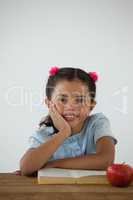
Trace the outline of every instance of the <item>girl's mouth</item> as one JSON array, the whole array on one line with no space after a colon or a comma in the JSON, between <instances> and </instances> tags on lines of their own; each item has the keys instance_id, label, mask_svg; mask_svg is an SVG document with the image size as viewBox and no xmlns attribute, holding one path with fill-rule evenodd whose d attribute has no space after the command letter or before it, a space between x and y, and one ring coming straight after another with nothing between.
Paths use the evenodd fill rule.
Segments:
<instances>
[{"instance_id":1,"label":"girl's mouth","mask_svg":"<svg viewBox=\"0 0 133 200\"><path fill-rule=\"evenodd\" d=\"M64 114L63 116L66 121L71 121L75 120L78 116L74 114Z\"/></svg>"}]
</instances>

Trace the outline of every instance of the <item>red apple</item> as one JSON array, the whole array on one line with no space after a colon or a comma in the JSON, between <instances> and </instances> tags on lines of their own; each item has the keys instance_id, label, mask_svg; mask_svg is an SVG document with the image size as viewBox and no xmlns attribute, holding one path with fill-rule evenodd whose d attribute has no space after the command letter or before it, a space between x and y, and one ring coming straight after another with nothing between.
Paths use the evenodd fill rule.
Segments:
<instances>
[{"instance_id":1,"label":"red apple","mask_svg":"<svg viewBox=\"0 0 133 200\"><path fill-rule=\"evenodd\" d=\"M125 187L129 185L130 185L130 184L133 180L133 168L127 164L123 164L125 163L121 164L113 164L108 167L106 173L108 181L114 186Z\"/></svg>"}]
</instances>

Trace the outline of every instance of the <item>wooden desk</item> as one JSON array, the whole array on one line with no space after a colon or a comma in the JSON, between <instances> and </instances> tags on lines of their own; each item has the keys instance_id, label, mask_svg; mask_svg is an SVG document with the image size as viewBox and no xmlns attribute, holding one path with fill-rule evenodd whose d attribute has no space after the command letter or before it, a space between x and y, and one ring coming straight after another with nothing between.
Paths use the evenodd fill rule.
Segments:
<instances>
[{"instance_id":1,"label":"wooden desk","mask_svg":"<svg viewBox=\"0 0 133 200\"><path fill-rule=\"evenodd\" d=\"M13 174L4 173L0 174L0 200L72 200L104 200L133 200L133 185L130 186L126 188L122 188L114 187L108 184L92 185L40 185L37 183L37 179L33 177L26 177L14 175L14 174Z\"/></svg>"}]
</instances>

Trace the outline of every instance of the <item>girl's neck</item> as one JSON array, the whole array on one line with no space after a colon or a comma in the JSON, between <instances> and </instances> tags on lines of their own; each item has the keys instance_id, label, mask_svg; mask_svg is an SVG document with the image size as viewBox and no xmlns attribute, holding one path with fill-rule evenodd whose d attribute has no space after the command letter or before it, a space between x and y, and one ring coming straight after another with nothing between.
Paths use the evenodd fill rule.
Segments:
<instances>
[{"instance_id":1,"label":"girl's neck","mask_svg":"<svg viewBox=\"0 0 133 200\"><path fill-rule=\"evenodd\" d=\"M86 119L77 126L79 127L72 128L72 135L74 135L80 133L84 126L86 121Z\"/></svg>"}]
</instances>

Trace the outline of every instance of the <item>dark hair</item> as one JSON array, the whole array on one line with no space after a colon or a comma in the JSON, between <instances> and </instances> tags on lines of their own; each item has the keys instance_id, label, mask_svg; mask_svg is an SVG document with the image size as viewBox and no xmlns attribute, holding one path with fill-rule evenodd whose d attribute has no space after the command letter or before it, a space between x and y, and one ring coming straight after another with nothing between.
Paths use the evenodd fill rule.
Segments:
<instances>
[{"instance_id":1,"label":"dark hair","mask_svg":"<svg viewBox=\"0 0 133 200\"><path fill-rule=\"evenodd\" d=\"M56 86L58 82L66 80L68 81L72 81L76 80L80 81L85 84L88 88L88 90L90 94L91 101L94 101L96 94L96 85L94 80L88 74L88 73L83 70L79 68L75 68L65 67L66 68L61 68L54 74L56 75L49 76L46 86L46 91L45 89L46 97L49 99L47 100L51 100L51 97ZM58 131L54 126L54 125L50 116L48 115L40 122L39 126L41 126L45 124L47 126L53 126L53 127L56 133Z\"/></svg>"}]
</instances>

